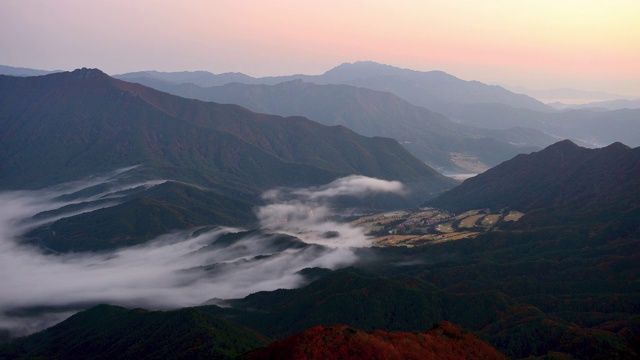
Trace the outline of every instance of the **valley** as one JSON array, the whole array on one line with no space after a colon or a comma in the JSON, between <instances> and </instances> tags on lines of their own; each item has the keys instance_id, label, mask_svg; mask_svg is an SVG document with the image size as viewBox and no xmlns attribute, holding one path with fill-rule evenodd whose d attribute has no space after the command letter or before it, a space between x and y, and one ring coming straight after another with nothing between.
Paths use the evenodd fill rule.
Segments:
<instances>
[{"instance_id":1,"label":"valley","mask_svg":"<svg viewBox=\"0 0 640 360\"><path fill-rule=\"evenodd\" d=\"M516 221L524 214L516 211L491 212L484 209L470 210L458 215L452 214L446 211L433 208L424 208L416 211L402 211L388 212L362 217L350 222L355 226L363 228L365 233L371 237L374 244L381 246L409 246L407 247L430 245L467 238L472 238L485 232L498 230L503 222Z\"/></svg>"},{"instance_id":2,"label":"valley","mask_svg":"<svg viewBox=\"0 0 640 360\"><path fill-rule=\"evenodd\" d=\"M640 228L640 151L618 141L597 149L541 132L558 125L547 121L537 130L515 127L495 129L465 125L465 116L491 114L492 121L531 118L585 121L581 139L604 125L632 135L636 126L633 111L559 113L532 99L479 83L464 81L441 72L415 73L367 62L342 65L322 75L291 79L261 79L232 75L250 84L209 83L210 87L166 82L168 78L190 81L207 73L161 75L152 87L116 79L95 68L22 77L0 75L0 285L6 290L0 300L0 358L245 358L317 356L340 352L349 358L371 353L431 356L433 349L483 358L541 359L638 358L640 279L638 271ZM407 101L389 90L413 97L410 101L449 111L447 117ZM210 102L215 94L248 107ZM569 125L552 134L576 134ZM444 176L441 172L467 178L463 182ZM400 79L416 76L410 87ZM440 94L424 88L438 84Z\"/></svg>"},{"instance_id":3,"label":"valley","mask_svg":"<svg viewBox=\"0 0 640 360\"><path fill-rule=\"evenodd\" d=\"M458 1L444 0L412 1L54 0L4 0L0 2L0 360L639 360L640 348L640 1Z\"/></svg>"}]
</instances>

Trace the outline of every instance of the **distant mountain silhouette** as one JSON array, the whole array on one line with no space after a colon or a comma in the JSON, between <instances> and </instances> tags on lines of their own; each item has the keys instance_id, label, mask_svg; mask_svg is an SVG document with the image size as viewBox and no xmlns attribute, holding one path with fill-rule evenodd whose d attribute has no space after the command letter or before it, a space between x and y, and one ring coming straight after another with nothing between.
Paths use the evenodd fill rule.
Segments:
<instances>
[{"instance_id":1,"label":"distant mountain silhouette","mask_svg":"<svg viewBox=\"0 0 640 360\"><path fill-rule=\"evenodd\" d=\"M622 142L631 146L640 146L640 139L637 135L640 131L640 109L627 109L612 111L603 111L603 109L585 109L569 110L553 113L548 113L524 109L515 109L504 105L494 104L466 105L462 104L449 107L444 113L452 119L461 123L473 126L496 129L508 129L516 126L540 130L545 133L560 138L568 138L592 146L601 147L616 142Z\"/></svg>"},{"instance_id":2,"label":"distant mountain silhouette","mask_svg":"<svg viewBox=\"0 0 640 360\"><path fill-rule=\"evenodd\" d=\"M634 120L640 115L635 110L627 113L599 112L560 112L554 108L528 96L514 93L500 86L487 85L477 81L465 81L440 71L421 72L365 61L353 63L346 63L336 67L321 75L297 75L255 78L235 73L215 75L197 76L195 72L189 78L183 77L178 80L172 73L155 73L151 74L137 73L117 75L128 81L140 82L156 88L171 84L192 83L203 87L224 85L230 82L237 82L245 84L266 84L271 85L299 79L316 84L344 84L392 93L413 104L444 115L454 121L475 127L495 129L510 129L516 127L539 130L558 139L568 138L578 142L592 146L604 146L617 141L633 146L640 146L640 137L634 135L640 133L640 122Z\"/></svg>"},{"instance_id":3,"label":"distant mountain silhouette","mask_svg":"<svg viewBox=\"0 0 640 360\"><path fill-rule=\"evenodd\" d=\"M143 72L122 74L115 77L130 81L145 77L174 84L191 83L201 86L209 86L224 85L226 81L233 78L232 82L239 82L247 84L274 84L297 79L319 84L345 84L377 90L391 92L415 105L422 106L432 110L440 112L438 108L439 104L474 104L485 103L490 104L497 103L516 108L523 108L542 111L553 111L553 109L534 99L527 96L513 93L499 86L487 85L477 81L465 81L441 71L434 71L424 72L400 68L368 61L360 61L353 63L344 63L320 75L296 75L255 78L247 77L241 74L231 73L216 75L211 74L193 73L188 77L180 75L185 73L171 73Z\"/></svg>"},{"instance_id":4,"label":"distant mountain silhouette","mask_svg":"<svg viewBox=\"0 0 640 360\"><path fill-rule=\"evenodd\" d=\"M44 75L57 72L61 71L50 71L34 69L21 67L15 67L0 65L0 75L19 76L37 76Z\"/></svg>"},{"instance_id":5,"label":"distant mountain silhouette","mask_svg":"<svg viewBox=\"0 0 640 360\"><path fill-rule=\"evenodd\" d=\"M178 72L138 71L114 76L116 78L128 81L137 82L136 79L145 79L167 84L181 84L190 83L205 87L224 85L230 83L236 82L241 83L257 83L256 79L250 76L240 73L225 73L216 75L206 71L196 71L190 72L186 71Z\"/></svg>"},{"instance_id":6,"label":"distant mountain silhouette","mask_svg":"<svg viewBox=\"0 0 640 360\"><path fill-rule=\"evenodd\" d=\"M587 109L599 111L606 111L628 109L640 109L640 99L631 100L627 99L618 99L614 100L600 101L581 104L563 104L559 103L553 104L549 104L555 107L563 110L568 109Z\"/></svg>"},{"instance_id":7,"label":"distant mountain silhouette","mask_svg":"<svg viewBox=\"0 0 640 360\"><path fill-rule=\"evenodd\" d=\"M452 161L451 153L462 153L476 157L485 164L493 166L518 154L538 150L557 140L535 130L517 128L506 130L495 130L481 129L455 123L443 116L412 104L390 93L343 85L321 85L295 80L273 85L250 85L237 83L205 88L192 84L172 84L148 78L138 78L139 83L176 95L206 101L237 104L255 111L284 116L301 115L326 125L343 125L365 136L387 136L397 140L416 156L432 166L451 171L460 171L459 166Z\"/></svg>"},{"instance_id":8,"label":"distant mountain silhouette","mask_svg":"<svg viewBox=\"0 0 640 360\"><path fill-rule=\"evenodd\" d=\"M440 113L440 104L503 104L515 108L521 108L542 111L552 111L553 109L534 99L525 95L517 94L495 85L489 85L476 81L465 81L441 71L434 71L424 72L390 66L367 61L351 63L345 63L323 74L321 80L330 83L343 83L378 90L389 91L416 105L422 106Z\"/></svg>"},{"instance_id":9,"label":"distant mountain silhouette","mask_svg":"<svg viewBox=\"0 0 640 360\"><path fill-rule=\"evenodd\" d=\"M582 102L589 101L605 101L619 99L629 98L631 97L620 94L615 94L602 91L588 91L570 88L536 89L531 89L521 86L503 86L511 91L518 93L525 94L546 103L556 101L578 101Z\"/></svg>"}]
</instances>

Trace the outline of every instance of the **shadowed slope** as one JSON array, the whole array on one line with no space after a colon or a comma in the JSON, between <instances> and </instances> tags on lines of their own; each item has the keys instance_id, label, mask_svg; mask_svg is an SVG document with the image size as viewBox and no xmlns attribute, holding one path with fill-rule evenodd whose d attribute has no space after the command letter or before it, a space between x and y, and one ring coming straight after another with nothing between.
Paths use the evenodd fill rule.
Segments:
<instances>
[{"instance_id":1,"label":"shadowed slope","mask_svg":"<svg viewBox=\"0 0 640 360\"><path fill-rule=\"evenodd\" d=\"M525 212L524 223L533 224L563 224L597 222L605 222L616 218L624 218L638 212L640 201L640 194L637 190L640 186L640 148L632 149L618 142L602 149L584 149L566 140L552 145L541 151L527 155L521 155L466 181L458 187L429 202L429 205L457 212L470 209L483 208L501 209L506 208Z\"/></svg>"}]
</instances>

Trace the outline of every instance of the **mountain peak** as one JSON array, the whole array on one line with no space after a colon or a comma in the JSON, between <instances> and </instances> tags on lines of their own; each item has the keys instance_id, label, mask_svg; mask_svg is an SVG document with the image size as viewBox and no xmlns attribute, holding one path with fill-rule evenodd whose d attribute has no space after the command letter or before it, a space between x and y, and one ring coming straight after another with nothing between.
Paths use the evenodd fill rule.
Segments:
<instances>
[{"instance_id":1,"label":"mountain peak","mask_svg":"<svg viewBox=\"0 0 640 360\"><path fill-rule=\"evenodd\" d=\"M100 70L95 68L88 68L82 67L84 68L74 70L74 71L70 72L71 77L77 79L82 79L95 78L105 76L109 76Z\"/></svg>"},{"instance_id":2,"label":"mountain peak","mask_svg":"<svg viewBox=\"0 0 640 360\"><path fill-rule=\"evenodd\" d=\"M335 76L339 75L343 76L349 73L349 77L356 77L354 78L387 75L392 75L399 71L403 71L404 70L390 65L381 64L371 61L359 61L352 63L344 63L337 66L324 73L324 76Z\"/></svg>"},{"instance_id":3,"label":"mountain peak","mask_svg":"<svg viewBox=\"0 0 640 360\"><path fill-rule=\"evenodd\" d=\"M620 142L615 142L609 145L604 148L605 149L613 151L624 151L632 149L628 146Z\"/></svg>"},{"instance_id":4,"label":"mountain peak","mask_svg":"<svg viewBox=\"0 0 640 360\"><path fill-rule=\"evenodd\" d=\"M576 144L572 141L568 139L567 139L560 141L553 144L547 147L545 150L554 151L568 151L576 149L580 149L581 147Z\"/></svg>"}]
</instances>

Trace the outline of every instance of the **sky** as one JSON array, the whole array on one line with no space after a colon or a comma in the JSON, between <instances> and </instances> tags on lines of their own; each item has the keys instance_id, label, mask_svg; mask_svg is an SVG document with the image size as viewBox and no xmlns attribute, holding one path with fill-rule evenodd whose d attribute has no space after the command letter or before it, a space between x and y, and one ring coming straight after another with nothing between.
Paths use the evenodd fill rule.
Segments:
<instances>
[{"instance_id":1,"label":"sky","mask_svg":"<svg viewBox=\"0 0 640 360\"><path fill-rule=\"evenodd\" d=\"M1 0L0 5L0 64L48 70L70 70L80 67L97 67L111 75L142 70L175 71L207 70L214 73L241 72L253 76L304 74L320 74L342 63L366 60L422 71L441 70L463 79L538 89L565 87L640 96L640 0L325 0L321 1L283 0Z\"/></svg>"}]
</instances>

